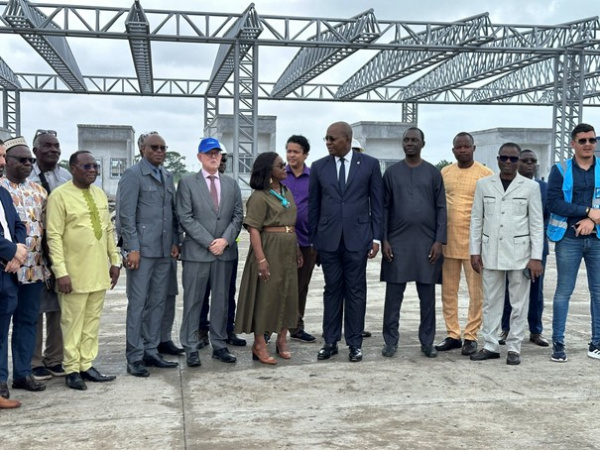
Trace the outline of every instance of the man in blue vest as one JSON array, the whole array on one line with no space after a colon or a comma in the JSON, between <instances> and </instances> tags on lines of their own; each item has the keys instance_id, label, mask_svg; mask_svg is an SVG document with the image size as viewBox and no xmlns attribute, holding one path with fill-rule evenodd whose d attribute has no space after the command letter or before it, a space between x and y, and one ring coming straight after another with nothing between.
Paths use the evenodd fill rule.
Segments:
<instances>
[{"instance_id":1,"label":"man in blue vest","mask_svg":"<svg viewBox=\"0 0 600 450\"><path fill-rule=\"evenodd\" d=\"M555 164L550 173L548 181L547 208L551 214L547 232L549 240L556 242L555 249L558 279L553 302L553 352L550 360L557 362L567 362L564 337L569 301L575 286L579 266L582 258L585 262L591 299L591 320L592 336L588 351L588 356L600 360L600 226L600 162L594 155L597 140L594 128L590 125L582 123L576 126L571 133L574 156L563 163Z\"/></svg>"}]
</instances>

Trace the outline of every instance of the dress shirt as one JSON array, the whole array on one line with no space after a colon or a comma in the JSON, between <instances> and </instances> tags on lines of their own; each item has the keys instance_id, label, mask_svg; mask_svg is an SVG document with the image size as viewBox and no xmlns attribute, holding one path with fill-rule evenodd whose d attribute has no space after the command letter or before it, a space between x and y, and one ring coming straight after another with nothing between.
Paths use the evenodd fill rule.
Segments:
<instances>
[{"instance_id":1,"label":"dress shirt","mask_svg":"<svg viewBox=\"0 0 600 450\"><path fill-rule=\"evenodd\" d=\"M351 163L354 151L350 150L347 154L343 156L344 160L345 160L344 164L345 168L345 179L347 185L347 183L348 177L351 165ZM336 166L336 172L338 175L338 179L339 177L339 173L341 166L341 159L342 157L335 156Z\"/></svg>"},{"instance_id":2,"label":"dress shirt","mask_svg":"<svg viewBox=\"0 0 600 450\"><path fill-rule=\"evenodd\" d=\"M308 224L308 194L310 174L310 168L305 165L301 174L297 178L288 164L286 170L288 176L280 182L289 189L293 196L297 207L297 215L295 227L299 247L310 247Z\"/></svg>"},{"instance_id":3,"label":"dress shirt","mask_svg":"<svg viewBox=\"0 0 600 450\"><path fill-rule=\"evenodd\" d=\"M210 194L211 186L211 181L210 176L214 176L214 182L216 187L218 199L219 199L219 204L221 204L221 188L219 174L218 170L215 174L211 174L202 168L201 172L204 179L207 184L207 187Z\"/></svg>"}]
</instances>

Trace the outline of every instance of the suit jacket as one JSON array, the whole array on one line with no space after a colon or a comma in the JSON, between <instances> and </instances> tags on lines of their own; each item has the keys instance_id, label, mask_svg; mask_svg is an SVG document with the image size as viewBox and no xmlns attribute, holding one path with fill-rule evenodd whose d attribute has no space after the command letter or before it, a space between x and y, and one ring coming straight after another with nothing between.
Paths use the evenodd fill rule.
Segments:
<instances>
[{"instance_id":1,"label":"suit jacket","mask_svg":"<svg viewBox=\"0 0 600 450\"><path fill-rule=\"evenodd\" d=\"M309 188L309 241L317 250L332 252L337 250L343 236L345 247L350 251L368 251L372 246L373 240L382 240L383 202L383 185L380 165L378 159L357 152L353 154L344 193L339 191L335 158L331 155L318 160L311 165Z\"/></svg>"},{"instance_id":2,"label":"suit jacket","mask_svg":"<svg viewBox=\"0 0 600 450\"><path fill-rule=\"evenodd\" d=\"M181 255L181 259L185 261L210 262L217 259L226 261L233 260L237 257L237 248L236 239L240 232L243 218L243 208L240 189L236 182L230 177L220 174L221 193L218 212L215 210L209 190L201 172L187 177L179 182L177 193L177 212L180 224L185 234ZM229 244L224 251L223 255L215 256L208 249L212 241L218 238L225 238Z\"/></svg>"},{"instance_id":3,"label":"suit jacket","mask_svg":"<svg viewBox=\"0 0 600 450\"><path fill-rule=\"evenodd\" d=\"M8 191L4 188L0 186L0 198L5 214L12 241L5 238L5 231L0 224L0 260L5 263L11 261L15 256L17 248L17 243L26 244L26 226L21 220L15 208L11 197Z\"/></svg>"},{"instance_id":4,"label":"suit jacket","mask_svg":"<svg viewBox=\"0 0 600 450\"><path fill-rule=\"evenodd\" d=\"M505 193L499 174L477 180L470 224L470 255L481 255L484 268L495 270L517 270L525 268L530 259L542 260L544 235L543 210L539 185L534 181L517 174Z\"/></svg>"},{"instance_id":5,"label":"suit jacket","mask_svg":"<svg viewBox=\"0 0 600 450\"><path fill-rule=\"evenodd\" d=\"M119 181L116 203L117 215L117 233L122 239L122 246L126 251L139 250L140 256L154 258L170 257L171 247L179 243L178 232L178 224L175 203L175 189L172 176L169 172L161 168L162 176L162 183L155 175L149 163L141 161L127 169Z\"/></svg>"}]
</instances>

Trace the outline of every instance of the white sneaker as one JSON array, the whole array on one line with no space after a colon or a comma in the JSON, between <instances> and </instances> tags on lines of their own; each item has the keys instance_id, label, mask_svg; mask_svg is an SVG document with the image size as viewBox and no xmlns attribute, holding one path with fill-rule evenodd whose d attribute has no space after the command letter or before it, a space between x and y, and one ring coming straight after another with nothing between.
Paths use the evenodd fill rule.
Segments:
<instances>
[{"instance_id":1,"label":"white sneaker","mask_svg":"<svg viewBox=\"0 0 600 450\"><path fill-rule=\"evenodd\" d=\"M600 360L600 346L595 345L590 342L588 351L587 355L591 358L598 359Z\"/></svg>"}]
</instances>

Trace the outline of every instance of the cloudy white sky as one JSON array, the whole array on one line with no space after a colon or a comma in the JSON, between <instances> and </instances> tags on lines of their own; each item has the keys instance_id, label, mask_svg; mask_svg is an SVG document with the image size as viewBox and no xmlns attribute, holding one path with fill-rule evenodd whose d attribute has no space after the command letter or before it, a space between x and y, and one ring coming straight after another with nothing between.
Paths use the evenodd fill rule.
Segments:
<instances>
[{"instance_id":1,"label":"cloudy white sky","mask_svg":"<svg viewBox=\"0 0 600 450\"><path fill-rule=\"evenodd\" d=\"M189 170L198 170L195 154L203 126L203 100L199 99L25 93L21 95L22 133L29 141L37 128L57 129L65 157L77 149L77 124L132 125L137 133L157 129L165 138L170 148L185 155ZM452 21L488 12L493 23L532 24L556 24L597 16L600 12L600 3L596 0L463 0L459 2L424 0L418 2L379 0L368 1L348 0L255 0L257 14L348 18L371 8L379 20ZM442 159L453 159L450 150L452 137L459 131L470 131L501 127L535 127L550 128L552 124L552 109L548 107L420 105L419 110L419 126L426 132L427 141L423 156L434 163ZM313 146L310 161L327 154L322 138L328 125L335 121L401 121L401 106L359 103L272 101L261 101L257 109L260 115L277 115L277 150L283 155L286 138L292 134L305 134ZM154 77L209 79L217 49L215 45L152 43ZM83 75L113 75L134 76L135 72L127 40L68 39ZM45 61L19 36L0 33L0 55L16 73L53 73ZM241 13L251 2L233 0L223 1L181 1L141 0L144 9L167 9L210 12ZM259 60L260 81L275 82L297 49L262 49ZM363 65L371 56L364 53L351 57L314 81L340 83ZM130 7L133 1L113 0L79 1L51 2L58 4L95 5ZM600 111L596 108L584 109L584 120L599 125Z\"/></svg>"}]
</instances>

